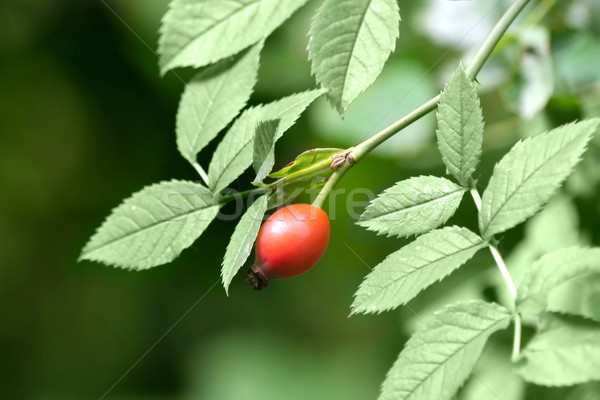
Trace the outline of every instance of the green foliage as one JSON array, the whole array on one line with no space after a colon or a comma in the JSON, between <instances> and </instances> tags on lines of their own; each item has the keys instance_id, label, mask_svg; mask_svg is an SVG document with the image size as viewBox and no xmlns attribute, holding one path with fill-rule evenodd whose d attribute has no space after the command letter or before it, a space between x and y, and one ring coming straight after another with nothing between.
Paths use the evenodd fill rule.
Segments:
<instances>
[{"instance_id":1,"label":"green foliage","mask_svg":"<svg viewBox=\"0 0 600 400\"><path fill-rule=\"evenodd\" d=\"M531 340L523 351L518 370L521 376L529 382L547 386L568 386L586 382L592 380L600 380L600 323L571 318L546 316L542 330Z\"/></svg>"},{"instance_id":2,"label":"green foliage","mask_svg":"<svg viewBox=\"0 0 600 400\"><path fill-rule=\"evenodd\" d=\"M386 190L370 204L362 215L358 224L380 234L399 236L408 236L423 233L442 225L454 214L460 203L466 189L444 178L428 176L420 176L396 183L393 187Z\"/></svg>"},{"instance_id":3,"label":"green foliage","mask_svg":"<svg viewBox=\"0 0 600 400\"><path fill-rule=\"evenodd\" d=\"M399 24L400 18L397 0L325 0L312 21L310 33L309 56L312 61L312 71L319 83L328 90L328 97L333 106L342 114L358 95L371 85L380 73L386 61L393 50L399 34Z\"/></svg>"},{"instance_id":4,"label":"green foliage","mask_svg":"<svg viewBox=\"0 0 600 400\"><path fill-rule=\"evenodd\" d=\"M587 274L560 284L549 292L546 301L546 310L554 312L573 314L600 321L600 274Z\"/></svg>"},{"instance_id":5,"label":"green foliage","mask_svg":"<svg viewBox=\"0 0 600 400\"><path fill-rule=\"evenodd\" d=\"M532 265L532 266L524 278L519 288L519 295L517 301L518 309L522 312L535 314L547 310L547 300L551 291L557 287L573 279L600 273L600 249L596 248L587 249L585 248L570 248L568 249L562 249L548 254Z\"/></svg>"},{"instance_id":6,"label":"green foliage","mask_svg":"<svg viewBox=\"0 0 600 400\"><path fill-rule=\"evenodd\" d=\"M280 120L268 120L270 121L259 122L256 129L256 133L254 141L253 162L254 169L257 174L254 182L261 182L270 172L275 162L274 147L275 138Z\"/></svg>"},{"instance_id":7,"label":"green foliage","mask_svg":"<svg viewBox=\"0 0 600 400\"><path fill-rule=\"evenodd\" d=\"M453 175L464 187L469 186L469 181L479 162L481 157L484 128L482 110L475 85L467 75L462 65L453 74L442 94L438 107L437 117L438 127L437 131L438 145L448 172Z\"/></svg>"},{"instance_id":8,"label":"green foliage","mask_svg":"<svg viewBox=\"0 0 600 400\"><path fill-rule=\"evenodd\" d=\"M198 238L217 214L219 207L214 205L212 193L202 186L191 182L179 181L170 181L151 185L134 194L115 209L92 237L83 249L80 259L97 261L123 268L138 270L148 269L171 261Z\"/></svg>"},{"instance_id":9,"label":"green foliage","mask_svg":"<svg viewBox=\"0 0 600 400\"><path fill-rule=\"evenodd\" d=\"M428 320L423 322L423 327L411 337L389 373L383 385L380 400L446 400L451 398L468 377L478 359L489 336L495 332L506 328L510 321L510 312L506 308L490 303L477 300L447 306Z\"/></svg>"},{"instance_id":10,"label":"green foliage","mask_svg":"<svg viewBox=\"0 0 600 400\"><path fill-rule=\"evenodd\" d=\"M409 301L425 288L447 276L466 262L480 249L485 246L484 241L477 235L465 228L453 227L448 227L443 229L433 231L421 236L398 251L390 255L368 275L356 293L352 309L352 313L380 312L395 308Z\"/></svg>"},{"instance_id":11,"label":"green foliage","mask_svg":"<svg viewBox=\"0 0 600 400\"><path fill-rule=\"evenodd\" d=\"M224 258L221 274L224 287L227 293L229 290L229 286L234 276L244 264L251 253L252 247L260 228L264 214L267 209L267 196L262 196L253 203L242 217L237 225L228 245Z\"/></svg>"},{"instance_id":12,"label":"green foliage","mask_svg":"<svg viewBox=\"0 0 600 400\"><path fill-rule=\"evenodd\" d=\"M218 63L201 71L187 84L181 99L177 116L177 146L183 157L191 163L195 165L197 155L226 125L230 123L245 105L249 98L257 79L260 52L262 47L262 42L239 55Z\"/></svg>"},{"instance_id":13,"label":"green foliage","mask_svg":"<svg viewBox=\"0 0 600 400\"><path fill-rule=\"evenodd\" d=\"M479 220L481 232L487 238L511 228L517 225L533 215L546 203L571 172L579 160L585 149L600 120L594 119L566 125L543 134L518 143L497 165L483 196L483 203Z\"/></svg>"},{"instance_id":14,"label":"green foliage","mask_svg":"<svg viewBox=\"0 0 600 400\"><path fill-rule=\"evenodd\" d=\"M253 162L254 139L257 122L276 119L280 120L275 138L275 141L279 139L287 129L291 127L310 103L324 93L321 89L295 94L271 103L247 109L234 123L221 142L214 153L208 170L210 189L214 192L218 192L223 189L245 171Z\"/></svg>"},{"instance_id":15,"label":"green foliage","mask_svg":"<svg viewBox=\"0 0 600 400\"><path fill-rule=\"evenodd\" d=\"M213 2L208 3L202 0L173 0L163 20L159 47L161 71L163 74L174 68L191 66L196 68L210 64L237 53L247 47L265 38L304 4L307 0L244 0Z\"/></svg>"}]
</instances>

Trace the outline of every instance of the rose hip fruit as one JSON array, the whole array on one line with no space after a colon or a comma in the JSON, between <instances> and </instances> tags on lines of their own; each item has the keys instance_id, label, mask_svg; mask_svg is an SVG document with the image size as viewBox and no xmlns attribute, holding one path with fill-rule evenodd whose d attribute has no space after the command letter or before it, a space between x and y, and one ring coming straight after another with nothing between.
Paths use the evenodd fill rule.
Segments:
<instances>
[{"instance_id":1,"label":"rose hip fruit","mask_svg":"<svg viewBox=\"0 0 600 400\"><path fill-rule=\"evenodd\" d=\"M266 287L270 280L288 278L302 274L312 268L319 260L327 248L330 232L330 224L327 214L320 208L307 204L292 204L278 210L267 219L262 226L257 237L255 248L256 257L254 263L246 274L246 280L255 290L260 290Z\"/></svg>"}]
</instances>

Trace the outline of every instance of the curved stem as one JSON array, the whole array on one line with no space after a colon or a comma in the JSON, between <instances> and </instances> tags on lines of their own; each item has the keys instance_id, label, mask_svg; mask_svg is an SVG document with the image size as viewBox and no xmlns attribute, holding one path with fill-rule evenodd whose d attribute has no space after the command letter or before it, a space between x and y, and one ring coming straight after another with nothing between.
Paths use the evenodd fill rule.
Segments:
<instances>
[{"instance_id":1,"label":"curved stem","mask_svg":"<svg viewBox=\"0 0 600 400\"><path fill-rule=\"evenodd\" d=\"M208 186L209 184L209 180L208 176L202 167L197 163L192 163L192 165L196 170L205 184L206 185Z\"/></svg>"},{"instance_id":2,"label":"curved stem","mask_svg":"<svg viewBox=\"0 0 600 400\"><path fill-rule=\"evenodd\" d=\"M468 75L473 79L475 78L492 53L494 49L512 23L531 0L516 0L507 10L498 21L486 38L478 50L472 61L466 70ZM436 109L441 95L437 95L402 118L358 145L350 152L349 156L356 162L357 162L374 149L385 141L405 128ZM321 191L313 204L318 205L322 205L329 193L350 167L345 164L332 175L328 182Z\"/></svg>"}]
</instances>

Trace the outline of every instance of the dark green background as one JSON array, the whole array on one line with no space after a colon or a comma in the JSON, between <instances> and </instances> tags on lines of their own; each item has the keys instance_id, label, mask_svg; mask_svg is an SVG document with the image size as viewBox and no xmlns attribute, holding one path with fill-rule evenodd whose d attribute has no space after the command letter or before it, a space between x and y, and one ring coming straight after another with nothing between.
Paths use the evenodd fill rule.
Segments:
<instances>
[{"instance_id":1,"label":"dark green background","mask_svg":"<svg viewBox=\"0 0 600 400\"><path fill-rule=\"evenodd\" d=\"M344 195L337 196L330 248L316 269L296 279L275 282L264 292L254 293L237 277L227 298L218 282L221 261L235 222L215 221L197 242L173 263L144 272L127 272L88 262L76 263L79 251L102 220L121 199L151 183L172 178L196 180L195 171L176 153L174 119L183 83L174 73L160 80L155 53L160 18L166 8L166 0L136 1L7 0L0 5L0 395L7 399L99 399L116 383L105 399L207 399L211 400L330 399L375 399L386 372L412 330L418 326L421 317L453 298L480 297L496 301L501 295L489 277L491 258L484 253L444 283L433 286L407 308L377 316L347 317L354 292L369 269L406 241L379 237L356 226L346 211ZM388 109L387 119L394 120L440 89L440 85L460 59L460 52L423 34L422 9L402 0L401 39L381 79L355 106L349 108L344 124L321 98L277 145L277 166L282 166L304 150L315 147L349 147L372 128ZM599 56L600 12L592 13L588 24L577 29L565 22L565 4L554 9L543 21L552 33L556 84L553 98L540 116L526 122L512 111L511 94L520 90L518 62L522 49L508 39L494 61L496 68L510 72L505 83L482 93L487 124L485 161L481 169L481 183L487 181L493 165L516 139L573 119L600 114ZM267 102L315 86L305 50L311 13L319 3L313 1L267 41L253 103ZM340 189L367 188L375 193L410 175L444 173L433 139L434 126L431 117L386 151L366 158L343 179ZM577 209L586 243L598 243L598 146L594 144L583 166L569 182L566 193ZM476 228L472 204L467 201L452 222ZM504 235L502 249L507 254L524 237L521 226ZM511 337L496 336L493 344L508 356ZM235 188L249 188L250 174L233 183ZM545 390L528 388L529 397L548 396ZM214 144L200 155L207 166ZM176 72L185 82L192 71ZM502 7L491 14L493 20Z\"/></svg>"}]
</instances>

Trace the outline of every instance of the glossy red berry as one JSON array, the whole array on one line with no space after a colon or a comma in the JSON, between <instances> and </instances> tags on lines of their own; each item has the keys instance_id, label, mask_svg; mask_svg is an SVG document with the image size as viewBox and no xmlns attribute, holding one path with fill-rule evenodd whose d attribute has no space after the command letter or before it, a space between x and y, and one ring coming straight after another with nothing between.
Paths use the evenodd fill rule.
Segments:
<instances>
[{"instance_id":1,"label":"glossy red berry","mask_svg":"<svg viewBox=\"0 0 600 400\"><path fill-rule=\"evenodd\" d=\"M265 221L260 230L255 245L256 259L246 276L246 281L258 291L267 286L270 280L294 277L311 269L319 260L327 248L330 232L330 224L327 214L320 208L307 204L292 204L276 211Z\"/></svg>"}]
</instances>

